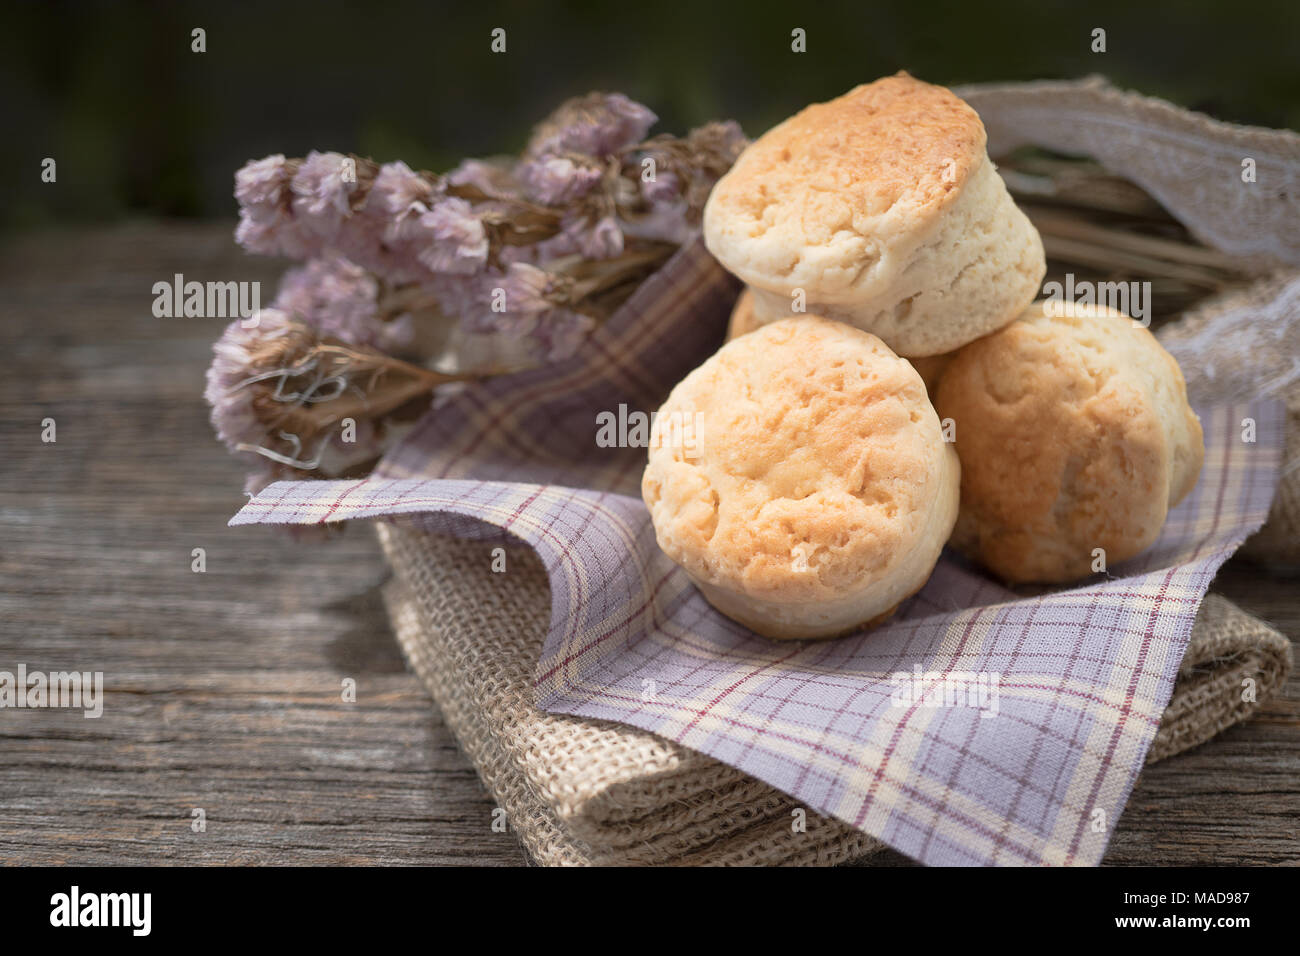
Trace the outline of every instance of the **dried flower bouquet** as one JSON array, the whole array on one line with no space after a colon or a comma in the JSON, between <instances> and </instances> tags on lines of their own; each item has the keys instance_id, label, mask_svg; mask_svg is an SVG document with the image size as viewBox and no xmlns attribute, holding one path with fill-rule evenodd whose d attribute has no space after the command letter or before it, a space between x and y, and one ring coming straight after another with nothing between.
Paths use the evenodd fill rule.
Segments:
<instances>
[{"instance_id":1,"label":"dried flower bouquet","mask_svg":"<svg viewBox=\"0 0 1300 956\"><path fill-rule=\"evenodd\" d=\"M278 479L365 475L400 431L426 411L440 386L564 359L670 255L696 235L708 192L747 143L735 122L709 123L682 137L647 135L657 116L623 95L595 93L566 102L536 127L521 157L465 161L444 176L413 170L400 160L381 165L362 157L314 151L303 160L276 155L249 163L235 175L240 220L235 239L250 252L303 261L285 274L271 308L231 324L217 343L205 390L219 438L255 466L244 489L252 494Z\"/></svg>"}]
</instances>

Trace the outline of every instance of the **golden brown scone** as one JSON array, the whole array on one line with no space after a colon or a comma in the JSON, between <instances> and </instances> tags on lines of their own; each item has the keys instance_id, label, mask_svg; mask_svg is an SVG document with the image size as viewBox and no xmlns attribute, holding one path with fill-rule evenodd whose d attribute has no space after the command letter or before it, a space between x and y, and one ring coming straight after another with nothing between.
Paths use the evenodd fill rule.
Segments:
<instances>
[{"instance_id":1,"label":"golden brown scone","mask_svg":"<svg viewBox=\"0 0 1300 956\"><path fill-rule=\"evenodd\" d=\"M1009 582L1069 582L1092 574L1095 548L1104 549L1107 567L1137 554L1155 541L1169 510L1194 487L1205 452L1200 424L1188 404L1182 370L1148 330L1121 313L1102 307L1074 307L1077 317L1050 316L1045 302L1036 302L1013 324L960 350L943 372L935 405L941 417L954 419L956 446L962 462L961 512L951 542Z\"/></svg>"},{"instance_id":2,"label":"golden brown scone","mask_svg":"<svg viewBox=\"0 0 1300 956\"><path fill-rule=\"evenodd\" d=\"M910 357L943 354L1008 323L1034 299L1045 271L1043 248L1035 228L1015 205L987 155L985 131L976 113L953 93L901 73L860 87L831 102L810 106L754 141L712 191L704 212L704 235L708 248L720 262L754 289L756 318L761 324L789 315L798 290L807 297L801 310L844 321L877 335L898 354Z\"/></svg>"},{"instance_id":3,"label":"golden brown scone","mask_svg":"<svg viewBox=\"0 0 1300 956\"><path fill-rule=\"evenodd\" d=\"M641 489L662 550L685 569L715 608L759 633L775 638L830 637L881 620L926 582L956 519L960 467L953 447L943 442L937 418L917 372L873 335L820 317L804 316L776 322L728 343L676 387L658 413ZM683 436L694 422L693 441L673 440L672 430Z\"/></svg>"}]
</instances>

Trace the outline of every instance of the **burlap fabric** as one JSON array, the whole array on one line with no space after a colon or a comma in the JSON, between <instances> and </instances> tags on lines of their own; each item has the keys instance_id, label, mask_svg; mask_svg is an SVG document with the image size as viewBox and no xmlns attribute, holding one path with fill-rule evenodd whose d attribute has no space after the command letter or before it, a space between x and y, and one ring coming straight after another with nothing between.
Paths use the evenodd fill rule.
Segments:
<instances>
[{"instance_id":1,"label":"burlap fabric","mask_svg":"<svg viewBox=\"0 0 1300 956\"><path fill-rule=\"evenodd\" d=\"M1200 609L1187 652L1182 663L1175 689L1146 760L1149 765L1195 746L1253 715L1262 701L1280 689L1289 672L1292 661L1291 640L1262 621L1246 613L1222 596L1208 593Z\"/></svg>"},{"instance_id":2,"label":"burlap fabric","mask_svg":"<svg viewBox=\"0 0 1300 956\"><path fill-rule=\"evenodd\" d=\"M376 526L394 573L385 595L399 643L524 847L538 863L550 865L714 865L831 864L869 856L882 848L879 841L838 821L807 812L805 832L797 831L792 799L722 763L630 726L541 712L534 704L533 671L549 621L550 597L546 573L531 548L509 547L506 575L491 572L490 543L449 538L386 521ZM1203 603L1174 693L1148 757L1149 763L1191 748L1253 713L1258 704L1242 694L1246 678L1254 680L1254 700L1262 700L1281 686L1290 666L1290 641L1216 594Z\"/></svg>"},{"instance_id":3,"label":"burlap fabric","mask_svg":"<svg viewBox=\"0 0 1300 956\"><path fill-rule=\"evenodd\" d=\"M1290 131L1262 129L1217 121L1157 99L1115 89L1099 76L1082 80L976 85L956 89L980 115L988 134L988 152L995 158L1029 144L1066 154L1088 156L1144 189L1206 245L1260 267L1300 267L1300 233L1293 225L1300 220L1300 135ZM1254 181L1243 180L1243 160L1254 161Z\"/></svg>"},{"instance_id":4,"label":"burlap fabric","mask_svg":"<svg viewBox=\"0 0 1300 956\"><path fill-rule=\"evenodd\" d=\"M1233 401L1233 397L1268 395L1283 400L1287 408L1284 463L1267 523L1242 549L1242 553L1256 560L1275 565L1300 565L1300 314L1300 271L1285 271L1246 289L1231 292L1210 300L1157 334L1164 346L1181 362L1193 400L1207 402Z\"/></svg>"}]
</instances>

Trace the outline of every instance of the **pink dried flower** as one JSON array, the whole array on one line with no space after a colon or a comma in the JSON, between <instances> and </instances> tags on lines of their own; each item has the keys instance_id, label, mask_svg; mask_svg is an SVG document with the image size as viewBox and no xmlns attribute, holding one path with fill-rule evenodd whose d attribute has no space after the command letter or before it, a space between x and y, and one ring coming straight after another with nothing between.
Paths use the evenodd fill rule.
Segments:
<instances>
[{"instance_id":1,"label":"pink dried flower","mask_svg":"<svg viewBox=\"0 0 1300 956\"><path fill-rule=\"evenodd\" d=\"M578 153L596 157L607 156L640 142L658 119L652 111L621 94L593 93L567 101L535 128L525 153L530 156L552 153Z\"/></svg>"},{"instance_id":2,"label":"pink dried flower","mask_svg":"<svg viewBox=\"0 0 1300 956\"><path fill-rule=\"evenodd\" d=\"M520 185L515 176L512 161L467 159L446 175L446 181L449 186L471 188L490 198L504 200L514 200L520 197Z\"/></svg>"},{"instance_id":3,"label":"pink dried flower","mask_svg":"<svg viewBox=\"0 0 1300 956\"><path fill-rule=\"evenodd\" d=\"M270 212L245 209L240 212L240 220L235 233L235 241L248 251L256 254L300 258L310 255L314 250L314 244L303 241L291 216L285 212Z\"/></svg>"},{"instance_id":4,"label":"pink dried flower","mask_svg":"<svg viewBox=\"0 0 1300 956\"><path fill-rule=\"evenodd\" d=\"M699 229L693 221L692 211L684 198L679 197L673 200L662 200L651 203L647 211L629 220L621 221L620 225L626 237L682 245L690 241Z\"/></svg>"},{"instance_id":5,"label":"pink dried flower","mask_svg":"<svg viewBox=\"0 0 1300 956\"><path fill-rule=\"evenodd\" d=\"M530 344L534 350L544 361L552 362L570 358L587 339L595 325L595 321L589 316L567 309L555 309L541 317L535 330L532 334Z\"/></svg>"},{"instance_id":6,"label":"pink dried flower","mask_svg":"<svg viewBox=\"0 0 1300 956\"><path fill-rule=\"evenodd\" d=\"M371 187L367 202L368 207L373 206L391 215L399 216L405 214L415 205L426 209L435 197L435 185L401 161L382 164Z\"/></svg>"},{"instance_id":7,"label":"pink dried flower","mask_svg":"<svg viewBox=\"0 0 1300 956\"><path fill-rule=\"evenodd\" d=\"M250 161L236 173L235 197L243 205L283 206L289 199L287 191L293 176L293 172L283 154L275 154L259 160Z\"/></svg>"},{"instance_id":8,"label":"pink dried flower","mask_svg":"<svg viewBox=\"0 0 1300 956\"><path fill-rule=\"evenodd\" d=\"M439 201L426 213L420 216L419 223L428 233L429 241L417 253L419 260L433 272L457 274L471 274L482 269L487 260L489 245L484 224L468 201L455 197L446 197Z\"/></svg>"},{"instance_id":9,"label":"pink dried flower","mask_svg":"<svg viewBox=\"0 0 1300 956\"><path fill-rule=\"evenodd\" d=\"M480 312L461 324L470 332L495 334L511 341L533 362L554 362L570 357L585 340L596 324L593 318L566 308L553 308L543 312L504 313Z\"/></svg>"},{"instance_id":10,"label":"pink dried flower","mask_svg":"<svg viewBox=\"0 0 1300 956\"><path fill-rule=\"evenodd\" d=\"M214 359L206 374L205 398L211 407L210 419L219 438L233 451L238 452L241 445L259 443L265 434L265 427L254 411L251 390L244 387L251 376L259 354L269 342L289 336L292 332L292 324L288 315L276 309L262 309L253 317L256 321L246 325L243 318L230 323L213 347Z\"/></svg>"},{"instance_id":11,"label":"pink dried flower","mask_svg":"<svg viewBox=\"0 0 1300 956\"><path fill-rule=\"evenodd\" d=\"M713 121L691 130L687 137L687 144L698 154L710 154L714 159L713 169L720 174L730 167L749 144L749 141L740 125L732 119L725 121Z\"/></svg>"},{"instance_id":12,"label":"pink dried flower","mask_svg":"<svg viewBox=\"0 0 1300 956\"><path fill-rule=\"evenodd\" d=\"M505 313L538 313L552 309L563 294L563 288L557 276L531 264L519 262L509 265L504 276L495 280L496 287L502 289Z\"/></svg>"},{"instance_id":13,"label":"pink dried flower","mask_svg":"<svg viewBox=\"0 0 1300 956\"><path fill-rule=\"evenodd\" d=\"M260 469L249 480L255 486L271 476L301 477L312 472L334 476L379 454L387 416L414 400L431 394L437 386L465 377L445 375L398 360L374 348L346 344L275 308L260 311L250 325L240 318L231 323L214 346L214 360L207 374L205 397L211 406L211 419L220 439L235 453L249 457ZM350 418L356 432L344 438L342 425Z\"/></svg>"},{"instance_id":14,"label":"pink dried flower","mask_svg":"<svg viewBox=\"0 0 1300 956\"><path fill-rule=\"evenodd\" d=\"M322 153L313 151L306 158L291 182L295 222L328 243L336 236L341 225L351 214L350 196L358 189L355 161L338 153Z\"/></svg>"},{"instance_id":15,"label":"pink dried flower","mask_svg":"<svg viewBox=\"0 0 1300 956\"><path fill-rule=\"evenodd\" d=\"M483 288L483 277L482 273L474 275L438 275L421 284L420 288L428 292L437 303L439 311L446 316L459 319L486 311L490 311L490 291Z\"/></svg>"},{"instance_id":16,"label":"pink dried flower","mask_svg":"<svg viewBox=\"0 0 1300 956\"><path fill-rule=\"evenodd\" d=\"M682 190L682 183L678 176L669 170L657 174L654 180L641 182L641 192L644 199L649 203L662 202L672 202L679 198Z\"/></svg>"},{"instance_id":17,"label":"pink dried flower","mask_svg":"<svg viewBox=\"0 0 1300 956\"><path fill-rule=\"evenodd\" d=\"M235 196L241 205L240 220L235 237L237 242L249 251L257 254L299 256L308 250L292 217L290 184L298 165L296 161L288 161L279 154L245 164L235 175Z\"/></svg>"},{"instance_id":18,"label":"pink dried flower","mask_svg":"<svg viewBox=\"0 0 1300 956\"><path fill-rule=\"evenodd\" d=\"M418 220L442 194L441 183L436 185L412 170L403 162L398 161L382 166L371 188L365 208L366 213L386 223L385 238L392 243L411 238L417 231Z\"/></svg>"},{"instance_id":19,"label":"pink dried flower","mask_svg":"<svg viewBox=\"0 0 1300 956\"><path fill-rule=\"evenodd\" d=\"M624 252L624 236L622 230L614 217L608 216L598 220L577 234L579 250L585 257L593 259L604 259L615 258Z\"/></svg>"},{"instance_id":20,"label":"pink dried flower","mask_svg":"<svg viewBox=\"0 0 1300 956\"><path fill-rule=\"evenodd\" d=\"M545 154L521 163L518 168L518 176L529 198L546 205L560 205L571 202L587 194L601 181L603 173L601 168L588 162L576 162L569 157Z\"/></svg>"},{"instance_id":21,"label":"pink dried flower","mask_svg":"<svg viewBox=\"0 0 1300 956\"><path fill-rule=\"evenodd\" d=\"M624 249L624 239L622 230L617 220L610 216L594 220L585 212L567 214L562 221L559 233L530 247L532 254L528 259L540 265L561 258L577 255L592 259L608 259L621 255Z\"/></svg>"},{"instance_id":22,"label":"pink dried flower","mask_svg":"<svg viewBox=\"0 0 1300 956\"><path fill-rule=\"evenodd\" d=\"M427 279L430 271L417 259L417 247L428 242L428 230L419 224L420 218L442 194L443 182L412 170L400 161L379 166L361 203L354 194L349 201L353 207L335 234L329 238L329 247L354 263L392 282L402 283ZM330 250L322 240L313 251L312 255L325 256Z\"/></svg>"},{"instance_id":23,"label":"pink dried flower","mask_svg":"<svg viewBox=\"0 0 1300 956\"><path fill-rule=\"evenodd\" d=\"M288 270L281 280L273 307L305 322L322 335L336 338L348 344L370 346L389 352L399 351L410 342L412 335L409 317L393 322L381 321L377 305L379 283L369 272L338 254L308 261L304 266Z\"/></svg>"}]
</instances>

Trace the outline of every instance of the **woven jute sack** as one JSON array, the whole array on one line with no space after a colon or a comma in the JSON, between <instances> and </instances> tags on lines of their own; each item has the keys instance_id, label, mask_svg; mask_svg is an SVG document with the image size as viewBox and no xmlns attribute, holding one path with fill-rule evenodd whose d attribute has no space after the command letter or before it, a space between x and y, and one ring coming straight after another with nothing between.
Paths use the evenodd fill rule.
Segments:
<instances>
[{"instance_id":1,"label":"woven jute sack","mask_svg":"<svg viewBox=\"0 0 1300 956\"><path fill-rule=\"evenodd\" d=\"M607 722L541 712L534 703L533 674L550 619L550 588L540 559L526 546L507 546L506 574L492 573L491 542L463 540L430 533L403 522L377 524L379 537L394 573L384 593L398 642L523 846L538 863L549 865L826 865L865 858L883 849L879 841L836 820L801 810L789 797L725 764L639 729ZM1147 759L1154 762L1194 746L1246 717L1283 682L1291 662L1287 638L1217 595L1209 595L1202 606L1174 693ZM1242 693L1250 680L1255 694Z\"/></svg>"}]
</instances>

